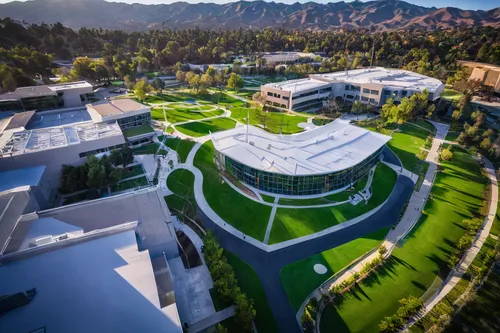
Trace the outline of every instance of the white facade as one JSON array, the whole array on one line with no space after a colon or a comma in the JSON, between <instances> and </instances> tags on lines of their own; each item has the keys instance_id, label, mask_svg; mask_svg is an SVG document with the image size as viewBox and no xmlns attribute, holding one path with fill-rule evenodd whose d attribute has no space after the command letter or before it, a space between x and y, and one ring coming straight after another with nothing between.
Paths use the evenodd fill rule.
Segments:
<instances>
[{"instance_id":1,"label":"white facade","mask_svg":"<svg viewBox=\"0 0 500 333\"><path fill-rule=\"evenodd\" d=\"M130 99L117 99L106 102L94 104L87 104L86 107L88 112L95 123L119 120L124 118L137 116L145 114L148 115L150 114L151 108L147 106L137 102Z\"/></svg>"},{"instance_id":2,"label":"white facade","mask_svg":"<svg viewBox=\"0 0 500 333\"><path fill-rule=\"evenodd\" d=\"M80 82L63 83L59 84L49 85L49 89L58 94L64 101L64 105L66 108L70 107L74 107L83 105L83 103L87 101L86 97L81 97L94 92L91 84L85 81L78 81Z\"/></svg>"},{"instance_id":3,"label":"white facade","mask_svg":"<svg viewBox=\"0 0 500 333\"><path fill-rule=\"evenodd\" d=\"M332 73L310 75L309 78L272 83L261 86L261 92L268 104L292 110L301 111L313 110L321 107L326 99L330 97L339 98L348 102L360 101L364 104L368 104L377 107L383 105L388 98L393 98L397 101L423 91L426 88L429 92L429 101L438 99L445 86L440 80L404 70L378 68L352 70Z\"/></svg>"}]
</instances>

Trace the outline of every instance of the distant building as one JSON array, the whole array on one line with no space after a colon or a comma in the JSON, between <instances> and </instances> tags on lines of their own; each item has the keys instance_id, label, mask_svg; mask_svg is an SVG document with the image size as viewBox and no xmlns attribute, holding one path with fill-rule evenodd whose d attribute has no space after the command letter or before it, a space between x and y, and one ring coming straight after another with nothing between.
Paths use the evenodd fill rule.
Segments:
<instances>
[{"instance_id":1,"label":"distant building","mask_svg":"<svg viewBox=\"0 0 500 333\"><path fill-rule=\"evenodd\" d=\"M65 83L49 85L33 86L23 87L17 88L14 92L10 92L0 95L0 111L9 111L14 112L34 110L41 111L61 108L65 108L81 106L88 102L92 96L93 92L93 88L91 84L84 81L79 82Z\"/></svg>"},{"instance_id":2,"label":"distant building","mask_svg":"<svg viewBox=\"0 0 500 333\"><path fill-rule=\"evenodd\" d=\"M296 111L313 111L322 107L327 99L331 97L337 98L351 103L358 100L362 103L378 107L384 104L389 97L398 101L415 93L421 92L426 88L429 92L429 100L433 101L439 98L444 88L444 84L439 80L405 70L378 68L361 69L322 74L312 74L307 78L267 84L261 86L261 94L266 98L266 103L272 105Z\"/></svg>"},{"instance_id":3,"label":"distant building","mask_svg":"<svg viewBox=\"0 0 500 333\"><path fill-rule=\"evenodd\" d=\"M469 71L470 75L470 80L477 80L486 86L492 87L495 92L500 95L500 66L491 64L483 63L468 61L458 61L459 64L464 67Z\"/></svg>"},{"instance_id":4,"label":"distant building","mask_svg":"<svg viewBox=\"0 0 500 333\"><path fill-rule=\"evenodd\" d=\"M337 120L324 126L294 135L284 136L273 134L252 126L246 126L211 134L215 149L215 160L218 167L247 185L262 191L285 195L312 195L337 191L351 185L366 175L380 160L384 146L391 138L387 136L374 132Z\"/></svg>"},{"instance_id":5,"label":"distant building","mask_svg":"<svg viewBox=\"0 0 500 333\"><path fill-rule=\"evenodd\" d=\"M297 63L302 59L306 59L311 62L317 55L313 53L297 52L271 52L269 53L262 54L262 58L266 60L266 65L289 64Z\"/></svg>"}]
</instances>

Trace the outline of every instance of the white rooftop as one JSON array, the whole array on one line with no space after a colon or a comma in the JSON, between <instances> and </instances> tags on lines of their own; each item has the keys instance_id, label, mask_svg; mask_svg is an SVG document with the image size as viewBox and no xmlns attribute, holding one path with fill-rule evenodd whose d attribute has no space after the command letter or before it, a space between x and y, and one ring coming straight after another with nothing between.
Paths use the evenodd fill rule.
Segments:
<instances>
[{"instance_id":1,"label":"white rooftop","mask_svg":"<svg viewBox=\"0 0 500 333\"><path fill-rule=\"evenodd\" d=\"M85 141L89 141L111 136L122 135L121 129L116 122L98 123L90 122L79 123L69 126L62 126L19 131L11 133L4 133L0 138L0 155L20 154L67 146Z\"/></svg>"},{"instance_id":2,"label":"white rooftop","mask_svg":"<svg viewBox=\"0 0 500 333\"><path fill-rule=\"evenodd\" d=\"M93 86L89 83L85 81L79 81L75 82L71 82L49 85L48 88L55 92L59 91L75 89L84 88L93 88Z\"/></svg>"},{"instance_id":3,"label":"white rooftop","mask_svg":"<svg viewBox=\"0 0 500 333\"><path fill-rule=\"evenodd\" d=\"M377 83L387 86L421 89L435 90L443 84L440 80L409 71L397 69L388 69L380 67L376 67L374 68L360 69L330 73L311 75L311 78L319 77L334 82L341 82L355 84Z\"/></svg>"},{"instance_id":4,"label":"white rooftop","mask_svg":"<svg viewBox=\"0 0 500 333\"><path fill-rule=\"evenodd\" d=\"M330 85L330 83L317 80L309 78L304 78L306 79L301 79L291 80L274 83L270 83L265 85L266 87L270 87L294 93L297 92L306 91L312 89L316 89L324 86L326 87Z\"/></svg>"},{"instance_id":5,"label":"white rooftop","mask_svg":"<svg viewBox=\"0 0 500 333\"><path fill-rule=\"evenodd\" d=\"M380 67L360 69L330 73L316 74L312 75L308 78L287 81L276 83L269 83L264 86L292 92L293 93L314 89L334 83L342 83L362 85L371 83L378 84L389 87L418 90L420 91L426 89L433 92L444 84L441 81L430 77L409 71L396 69L388 69Z\"/></svg>"},{"instance_id":6,"label":"white rooftop","mask_svg":"<svg viewBox=\"0 0 500 333\"><path fill-rule=\"evenodd\" d=\"M182 332L177 313L169 308L161 309L153 269L148 251L138 251L134 230L130 230L93 240L84 241L0 265L0 275L2 279L0 286L0 295L16 294L36 287L36 294L30 303L3 314L0 318L0 332L33 332L46 326L47 332L61 333L72 332L79 333L98 332Z\"/></svg>"},{"instance_id":7,"label":"white rooftop","mask_svg":"<svg viewBox=\"0 0 500 333\"><path fill-rule=\"evenodd\" d=\"M248 144L246 140L246 126L212 134L214 147L223 154L241 163L264 171L292 175L302 175L323 174L343 170L359 163L383 146L392 138L337 120L329 124L309 131L291 135L279 135L271 134L253 126L248 127Z\"/></svg>"}]
</instances>

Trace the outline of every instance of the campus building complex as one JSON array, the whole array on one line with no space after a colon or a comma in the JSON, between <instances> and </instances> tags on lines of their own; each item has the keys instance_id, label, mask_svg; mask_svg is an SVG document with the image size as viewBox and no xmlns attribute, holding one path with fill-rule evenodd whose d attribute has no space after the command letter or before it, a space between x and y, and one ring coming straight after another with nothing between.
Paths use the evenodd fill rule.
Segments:
<instances>
[{"instance_id":1,"label":"campus building complex","mask_svg":"<svg viewBox=\"0 0 500 333\"><path fill-rule=\"evenodd\" d=\"M61 108L65 108L82 106L92 98L93 94L93 88L91 84L84 81L65 83L51 85L31 86L17 88L14 92L10 92L0 95L0 111L18 112L34 110L41 111Z\"/></svg>"},{"instance_id":2,"label":"campus building complex","mask_svg":"<svg viewBox=\"0 0 500 333\"><path fill-rule=\"evenodd\" d=\"M489 64L470 61L458 61L459 64L467 69L470 74L469 80L477 80L486 86L491 87L495 93L500 94L500 66L496 65Z\"/></svg>"},{"instance_id":3,"label":"campus building complex","mask_svg":"<svg viewBox=\"0 0 500 333\"><path fill-rule=\"evenodd\" d=\"M271 134L253 126L241 127L226 131L213 134L212 137L216 151L215 159L219 168L233 177L252 187L266 192L287 195L311 195L331 192L342 189L353 184L368 173L380 160L383 149L390 137L354 126L338 120L327 125L308 131L293 135L286 136Z\"/></svg>"},{"instance_id":4,"label":"campus building complex","mask_svg":"<svg viewBox=\"0 0 500 333\"><path fill-rule=\"evenodd\" d=\"M311 75L307 78L267 84L261 86L261 93L267 104L296 111L313 111L319 109L325 104L327 99L332 97L352 103L356 101L375 107L381 107L389 97L397 101L416 93L421 92L425 89L429 91L429 100L433 101L439 98L444 88L444 84L439 80L408 71L402 70L379 68L371 68L369 69L361 69L331 73L317 74Z\"/></svg>"},{"instance_id":5,"label":"campus building complex","mask_svg":"<svg viewBox=\"0 0 500 333\"><path fill-rule=\"evenodd\" d=\"M109 102L93 104L87 104L86 107L93 121L96 123L112 121L117 121L118 124L123 131L135 127L149 124L151 121L150 107L149 107L130 99L117 99Z\"/></svg>"}]
</instances>

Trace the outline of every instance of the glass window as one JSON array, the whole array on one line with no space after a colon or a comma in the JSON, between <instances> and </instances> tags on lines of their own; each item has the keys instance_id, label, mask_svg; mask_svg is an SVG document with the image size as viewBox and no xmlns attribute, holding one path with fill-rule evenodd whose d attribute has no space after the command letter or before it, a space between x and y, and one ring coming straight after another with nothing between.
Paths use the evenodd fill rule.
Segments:
<instances>
[{"instance_id":1,"label":"glass window","mask_svg":"<svg viewBox=\"0 0 500 333\"><path fill-rule=\"evenodd\" d=\"M370 89L364 88L363 89L363 93L370 93Z\"/></svg>"},{"instance_id":2,"label":"glass window","mask_svg":"<svg viewBox=\"0 0 500 333\"><path fill-rule=\"evenodd\" d=\"M371 92L370 90L371 94L375 95L379 95L379 91L377 90L371 90Z\"/></svg>"}]
</instances>

